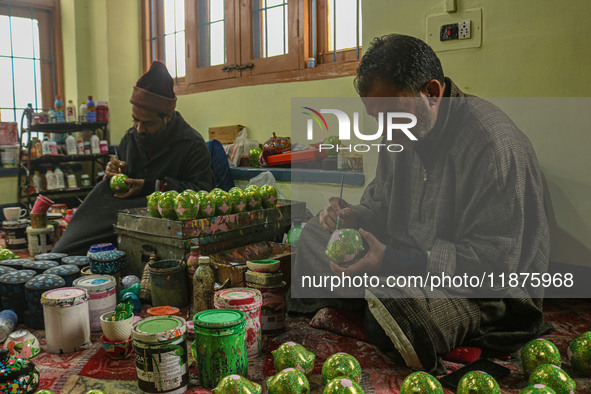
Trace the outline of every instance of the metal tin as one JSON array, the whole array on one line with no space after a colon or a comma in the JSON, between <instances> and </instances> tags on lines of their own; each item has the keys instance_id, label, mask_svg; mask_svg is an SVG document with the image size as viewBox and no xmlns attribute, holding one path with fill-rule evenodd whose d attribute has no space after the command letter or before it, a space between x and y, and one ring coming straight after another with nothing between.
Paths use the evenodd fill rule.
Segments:
<instances>
[{"instance_id":1,"label":"metal tin","mask_svg":"<svg viewBox=\"0 0 591 394\"><path fill-rule=\"evenodd\" d=\"M248 285L252 284L266 286L273 286L280 285L283 280L283 274L280 272L269 272L271 273L263 272L257 272L249 270L245 272L245 279Z\"/></svg>"},{"instance_id":2,"label":"metal tin","mask_svg":"<svg viewBox=\"0 0 591 394\"><path fill-rule=\"evenodd\" d=\"M263 305L261 311L261 325L263 335L274 336L283 333L286 328L286 305L285 298L288 288L286 282L282 282L281 284L273 286L265 286L250 284L249 286L260 291L263 297Z\"/></svg>"},{"instance_id":3,"label":"metal tin","mask_svg":"<svg viewBox=\"0 0 591 394\"><path fill-rule=\"evenodd\" d=\"M234 309L242 311L246 314L246 346L248 357L255 357L260 353L262 346L261 319L262 295L260 291L252 288L231 288L216 292L214 299L214 307L220 309Z\"/></svg>"},{"instance_id":4,"label":"metal tin","mask_svg":"<svg viewBox=\"0 0 591 394\"><path fill-rule=\"evenodd\" d=\"M61 264L63 263L62 260L65 257L67 257L67 254L61 253L45 253L35 256L35 260L48 260L55 261Z\"/></svg>"},{"instance_id":5,"label":"metal tin","mask_svg":"<svg viewBox=\"0 0 591 394\"><path fill-rule=\"evenodd\" d=\"M88 305L89 296L85 289L74 287L69 287L50 290L44 293L41 298L41 302L43 306L43 312L45 324L46 342L46 351L53 353L69 353L77 351L90 344L90 331Z\"/></svg>"},{"instance_id":6,"label":"metal tin","mask_svg":"<svg viewBox=\"0 0 591 394\"><path fill-rule=\"evenodd\" d=\"M62 258L62 264L76 265L77 266L81 269L90 265L90 261L88 257L86 256L69 256Z\"/></svg>"},{"instance_id":7,"label":"metal tin","mask_svg":"<svg viewBox=\"0 0 591 394\"><path fill-rule=\"evenodd\" d=\"M149 269L152 304L154 306L170 306L182 308L186 306L188 300L187 287L186 268L181 260L162 260L149 263Z\"/></svg>"},{"instance_id":8,"label":"metal tin","mask_svg":"<svg viewBox=\"0 0 591 394\"><path fill-rule=\"evenodd\" d=\"M6 248L15 251L26 250L28 245L27 244L27 238L26 229L29 224L29 220L23 219L15 221L4 221L2 225L5 231L6 237Z\"/></svg>"},{"instance_id":9,"label":"metal tin","mask_svg":"<svg viewBox=\"0 0 591 394\"><path fill-rule=\"evenodd\" d=\"M38 275L43 273L47 270L51 268L59 266L59 263L55 261L45 260L40 260L36 261L31 261L22 265L24 269L34 270Z\"/></svg>"},{"instance_id":10,"label":"metal tin","mask_svg":"<svg viewBox=\"0 0 591 394\"><path fill-rule=\"evenodd\" d=\"M192 344L192 350L193 356L197 363L200 385L205 388L211 389L217 385L221 379L228 375L233 374L247 376L247 355L245 343L246 339L246 315L243 311L231 309L215 309L201 312L195 315L193 319L194 324L195 338Z\"/></svg>"},{"instance_id":11,"label":"metal tin","mask_svg":"<svg viewBox=\"0 0 591 394\"><path fill-rule=\"evenodd\" d=\"M165 316L148 318L135 323L132 329L132 336L136 357L136 367L138 379L138 386L142 393L183 393L187 391L189 379L188 372L188 361L186 336L187 328L185 319L175 316Z\"/></svg>"},{"instance_id":12,"label":"metal tin","mask_svg":"<svg viewBox=\"0 0 591 394\"><path fill-rule=\"evenodd\" d=\"M0 266L0 276L1 276L7 273L11 272L15 272L17 270L14 268L1 265Z\"/></svg>"},{"instance_id":13,"label":"metal tin","mask_svg":"<svg viewBox=\"0 0 591 394\"><path fill-rule=\"evenodd\" d=\"M62 265L51 268L45 271L44 273L57 275L63 278L66 282L65 287L69 287L73 286L73 281L80 277L80 269L75 265L68 264L66 265Z\"/></svg>"},{"instance_id":14,"label":"metal tin","mask_svg":"<svg viewBox=\"0 0 591 394\"><path fill-rule=\"evenodd\" d=\"M30 256L35 256L39 254L45 253L52 249L53 245L53 236L54 228L52 225L48 225L47 227L39 229L34 228L29 226L26 229L28 241L28 248Z\"/></svg>"},{"instance_id":15,"label":"metal tin","mask_svg":"<svg viewBox=\"0 0 591 394\"><path fill-rule=\"evenodd\" d=\"M101 331L100 315L114 310L116 306L116 281L114 277L109 275L91 275L84 276L74 280L73 285L84 289L88 292L89 298L89 317L91 332Z\"/></svg>"},{"instance_id":16,"label":"metal tin","mask_svg":"<svg viewBox=\"0 0 591 394\"><path fill-rule=\"evenodd\" d=\"M36 272L32 270L19 270L21 271L10 272L0 276L0 294L4 297L24 298L25 294L25 283L35 276Z\"/></svg>"},{"instance_id":17,"label":"metal tin","mask_svg":"<svg viewBox=\"0 0 591 394\"><path fill-rule=\"evenodd\" d=\"M49 290L66 286L65 285L65 280L59 276L49 273L43 273L45 274L38 275L29 280L25 285L25 294L27 302L29 305L29 309L32 309L38 313L42 312L41 303L41 297L43 293ZM33 307L37 305L37 308Z\"/></svg>"},{"instance_id":18,"label":"metal tin","mask_svg":"<svg viewBox=\"0 0 591 394\"><path fill-rule=\"evenodd\" d=\"M23 268L23 264L24 264L31 261L30 259L23 259L20 258L16 259L10 259L1 261L1 265L4 266L13 268L17 270L22 270Z\"/></svg>"},{"instance_id":19,"label":"metal tin","mask_svg":"<svg viewBox=\"0 0 591 394\"><path fill-rule=\"evenodd\" d=\"M122 269L127 265L126 254L125 252L117 250L111 250L109 251L103 251L91 254L89 257L90 263L90 267L93 273L104 274L109 274L120 271Z\"/></svg>"}]
</instances>

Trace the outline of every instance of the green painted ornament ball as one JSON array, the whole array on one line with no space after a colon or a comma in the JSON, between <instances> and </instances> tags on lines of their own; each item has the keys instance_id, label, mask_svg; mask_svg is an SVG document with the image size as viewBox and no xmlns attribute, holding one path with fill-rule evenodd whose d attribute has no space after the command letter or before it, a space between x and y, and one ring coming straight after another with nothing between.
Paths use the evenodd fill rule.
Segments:
<instances>
[{"instance_id":1,"label":"green painted ornament ball","mask_svg":"<svg viewBox=\"0 0 591 394\"><path fill-rule=\"evenodd\" d=\"M110 178L110 187L113 192L118 195L126 194L129 190L129 185L124 181L129 178L128 177L127 175L123 174L117 174Z\"/></svg>"},{"instance_id":2,"label":"green painted ornament ball","mask_svg":"<svg viewBox=\"0 0 591 394\"><path fill-rule=\"evenodd\" d=\"M230 196L228 192L222 190L216 193L216 207L217 205L216 211L218 215L227 215L232 213L233 207L233 201Z\"/></svg>"},{"instance_id":3,"label":"green painted ornament ball","mask_svg":"<svg viewBox=\"0 0 591 394\"><path fill-rule=\"evenodd\" d=\"M175 220L177 219L176 205L176 199L179 193L175 191L166 191L160 196L158 208L160 214L162 218L166 219Z\"/></svg>"},{"instance_id":4,"label":"green painted ornament ball","mask_svg":"<svg viewBox=\"0 0 591 394\"><path fill-rule=\"evenodd\" d=\"M482 371L471 371L463 376L458 383L457 394L500 394L501 392L499 385L492 376Z\"/></svg>"},{"instance_id":5,"label":"green painted ornament ball","mask_svg":"<svg viewBox=\"0 0 591 394\"><path fill-rule=\"evenodd\" d=\"M262 394L262 387L258 384L251 381L241 376L236 374L225 376L212 391L213 394Z\"/></svg>"},{"instance_id":6,"label":"green painted ornament ball","mask_svg":"<svg viewBox=\"0 0 591 394\"><path fill-rule=\"evenodd\" d=\"M322 376L323 384L327 384L329 381L338 377L345 377L350 379L357 383L359 383L361 376L361 367L357 359L348 353L341 352L332 355L325 360L322 369Z\"/></svg>"},{"instance_id":7,"label":"green painted ornament ball","mask_svg":"<svg viewBox=\"0 0 591 394\"><path fill-rule=\"evenodd\" d=\"M53 391L45 389L41 390L39 390L34 393L36 394L56 394Z\"/></svg>"},{"instance_id":8,"label":"green painted ornament ball","mask_svg":"<svg viewBox=\"0 0 591 394\"><path fill-rule=\"evenodd\" d=\"M159 204L159 200L162 194L163 193L159 191L155 191L147 197L147 206L149 214L153 217L160 218L161 218L161 215L158 208Z\"/></svg>"},{"instance_id":9,"label":"green painted ornament ball","mask_svg":"<svg viewBox=\"0 0 591 394\"><path fill-rule=\"evenodd\" d=\"M535 369L530 376L528 385L542 384L551 388L558 394L574 394L576 390L576 383L567 373L556 365L544 364Z\"/></svg>"},{"instance_id":10,"label":"green painted ornament ball","mask_svg":"<svg viewBox=\"0 0 591 394\"><path fill-rule=\"evenodd\" d=\"M586 332L571 339L568 343L567 356L574 370L580 374L587 377L591 377L591 332Z\"/></svg>"},{"instance_id":11,"label":"green painted ornament ball","mask_svg":"<svg viewBox=\"0 0 591 394\"><path fill-rule=\"evenodd\" d=\"M556 392L552 389L543 384L534 384L536 385L532 385L528 386L519 392L518 394L556 394Z\"/></svg>"},{"instance_id":12,"label":"green painted ornament ball","mask_svg":"<svg viewBox=\"0 0 591 394\"><path fill-rule=\"evenodd\" d=\"M229 190L228 194L229 194L232 201L232 213L240 213L246 211L246 198L243 190L237 187L234 187Z\"/></svg>"},{"instance_id":13,"label":"green painted ornament ball","mask_svg":"<svg viewBox=\"0 0 591 394\"><path fill-rule=\"evenodd\" d=\"M265 208L271 208L276 206L278 199L278 194L276 189L274 186L266 184L260 187L260 192L262 200L262 206Z\"/></svg>"},{"instance_id":14,"label":"green painted ornament ball","mask_svg":"<svg viewBox=\"0 0 591 394\"><path fill-rule=\"evenodd\" d=\"M194 220L198 217L199 209L199 204L196 197L196 193L194 191L190 191L186 190L179 194L176 198L176 212L180 220Z\"/></svg>"},{"instance_id":15,"label":"green painted ornament ball","mask_svg":"<svg viewBox=\"0 0 591 394\"><path fill-rule=\"evenodd\" d=\"M411 374L406 377L403 382L401 386L401 394L443 394L443 389L441 385L438 380L431 375L425 372L419 371Z\"/></svg>"},{"instance_id":16,"label":"green painted ornament ball","mask_svg":"<svg viewBox=\"0 0 591 394\"><path fill-rule=\"evenodd\" d=\"M329 381L324 390L322 394L362 394L365 392L360 385L356 382L348 378L344 377L338 377Z\"/></svg>"},{"instance_id":17,"label":"green painted ornament ball","mask_svg":"<svg viewBox=\"0 0 591 394\"><path fill-rule=\"evenodd\" d=\"M561 356L556 346L550 341L543 339L534 339L526 344L521 351L522 366L525 372L528 376L539 366L545 364L561 365Z\"/></svg>"},{"instance_id":18,"label":"green painted ornament ball","mask_svg":"<svg viewBox=\"0 0 591 394\"><path fill-rule=\"evenodd\" d=\"M336 136L333 135L326 138L323 142L323 144L331 145L334 147L326 149L327 157L336 157L338 152L337 151L336 147L341 144L341 143L340 139Z\"/></svg>"},{"instance_id":19,"label":"green painted ornament ball","mask_svg":"<svg viewBox=\"0 0 591 394\"><path fill-rule=\"evenodd\" d=\"M94 390L90 390L85 393L86 394L108 394L102 390L96 389L92 389Z\"/></svg>"},{"instance_id":20,"label":"green painted ornament ball","mask_svg":"<svg viewBox=\"0 0 591 394\"><path fill-rule=\"evenodd\" d=\"M250 149L249 154L249 162L252 167L261 167L260 160L261 155L262 153L262 149L257 147L255 147Z\"/></svg>"},{"instance_id":21,"label":"green painted ornament ball","mask_svg":"<svg viewBox=\"0 0 591 394\"><path fill-rule=\"evenodd\" d=\"M246 209L249 211L260 209L262 206L262 198L258 186L254 187L249 185L244 191L246 202Z\"/></svg>"},{"instance_id":22,"label":"green painted ornament ball","mask_svg":"<svg viewBox=\"0 0 591 394\"><path fill-rule=\"evenodd\" d=\"M20 258L14 252L8 249L0 249L0 260L8 260Z\"/></svg>"},{"instance_id":23,"label":"green painted ornament ball","mask_svg":"<svg viewBox=\"0 0 591 394\"><path fill-rule=\"evenodd\" d=\"M364 250L362 236L357 230L351 229L340 229L334 231L327 245L325 252L329 259L337 264L344 264L352 261L360 251Z\"/></svg>"},{"instance_id":24,"label":"green painted ornament ball","mask_svg":"<svg viewBox=\"0 0 591 394\"><path fill-rule=\"evenodd\" d=\"M199 204L199 218L207 218L215 216L216 211L216 207L215 203L209 193L202 191L198 191L196 197Z\"/></svg>"},{"instance_id":25,"label":"green painted ornament ball","mask_svg":"<svg viewBox=\"0 0 591 394\"><path fill-rule=\"evenodd\" d=\"M220 188L216 188L212 189L209 193L211 195L216 195L221 192L225 192Z\"/></svg>"},{"instance_id":26,"label":"green painted ornament ball","mask_svg":"<svg viewBox=\"0 0 591 394\"><path fill-rule=\"evenodd\" d=\"M274 367L277 372L281 371L287 368L295 368L298 370L303 372L306 376L310 375L314 367L315 355L311 352L301 345L294 342L285 342L272 352L274 360Z\"/></svg>"},{"instance_id":27,"label":"green painted ornament ball","mask_svg":"<svg viewBox=\"0 0 591 394\"><path fill-rule=\"evenodd\" d=\"M310 391L309 383L305 375L300 371L294 368L287 368L282 370L275 375L270 377L266 381L266 386L269 394L308 394Z\"/></svg>"}]
</instances>

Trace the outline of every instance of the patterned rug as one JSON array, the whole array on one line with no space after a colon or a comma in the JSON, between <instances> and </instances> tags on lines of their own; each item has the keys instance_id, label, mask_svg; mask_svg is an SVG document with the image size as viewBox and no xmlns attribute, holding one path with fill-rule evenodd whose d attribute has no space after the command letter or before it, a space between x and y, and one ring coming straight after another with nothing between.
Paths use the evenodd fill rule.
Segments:
<instances>
[{"instance_id":1,"label":"patterned rug","mask_svg":"<svg viewBox=\"0 0 591 394\"><path fill-rule=\"evenodd\" d=\"M271 352L284 342L289 341L297 342L316 354L316 363L310 383L312 393L322 393L321 371L323 362L332 354L342 351L352 354L358 359L363 370L361 385L366 393L400 393L399 388L404 378L412 372L397 354L384 354L374 346L357 339L332 333L326 330L313 328L309 324L309 317L288 318L288 331L276 337L265 338L263 355L249 361L249 379L262 384L266 378L274 374ZM91 348L74 354L58 355L43 352L33 359L41 373L40 389L50 389L57 393L84 393L91 389L100 389L108 393L137 393L136 373L133 356L124 360L112 360L105 353L98 340L99 335L93 335ZM547 300L545 307L545 316L556 328L555 332L545 338L555 343L563 356L563 368L577 381L577 393L591 393L591 379L581 377L572 371L566 363L567 340L585 331L591 326L591 300L556 300ZM526 386L526 380L520 365L520 360L493 360L512 369L510 376L499 382L503 393L516 393ZM190 371L192 385L188 393L209 393L210 391L196 387L196 370L193 360ZM452 372L463 365L446 361L446 368ZM45 346L44 331L35 332L44 349Z\"/></svg>"}]
</instances>

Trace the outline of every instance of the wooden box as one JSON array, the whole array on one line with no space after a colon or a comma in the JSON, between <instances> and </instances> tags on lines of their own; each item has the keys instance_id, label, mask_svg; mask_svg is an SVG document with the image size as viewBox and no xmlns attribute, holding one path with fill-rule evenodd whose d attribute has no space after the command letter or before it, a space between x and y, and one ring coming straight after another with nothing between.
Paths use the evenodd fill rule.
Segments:
<instances>
[{"instance_id":1,"label":"wooden box","mask_svg":"<svg viewBox=\"0 0 591 394\"><path fill-rule=\"evenodd\" d=\"M209 128L209 139L211 140L215 139L219 141L223 144L232 144L237 137L239 132L246 126L238 125L227 126L215 127Z\"/></svg>"}]
</instances>

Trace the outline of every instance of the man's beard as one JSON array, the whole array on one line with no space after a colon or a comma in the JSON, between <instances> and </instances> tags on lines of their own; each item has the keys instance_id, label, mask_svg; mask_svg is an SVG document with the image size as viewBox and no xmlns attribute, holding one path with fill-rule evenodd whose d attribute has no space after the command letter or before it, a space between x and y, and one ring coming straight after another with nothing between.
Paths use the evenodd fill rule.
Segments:
<instances>
[{"instance_id":1,"label":"man's beard","mask_svg":"<svg viewBox=\"0 0 591 394\"><path fill-rule=\"evenodd\" d=\"M168 136L167 130L169 125L172 122L167 122L169 123L164 124L160 129L153 133L138 133L135 127L133 133L136 141L139 147L145 152L149 153L153 153L165 144L166 139Z\"/></svg>"},{"instance_id":2,"label":"man's beard","mask_svg":"<svg viewBox=\"0 0 591 394\"><path fill-rule=\"evenodd\" d=\"M433 128L434 124L426 102L420 99L417 99L417 104L418 104L415 115L417 119L417 124L412 130L413 133L417 138L419 140L428 134L431 129Z\"/></svg>"}]
</instances>

